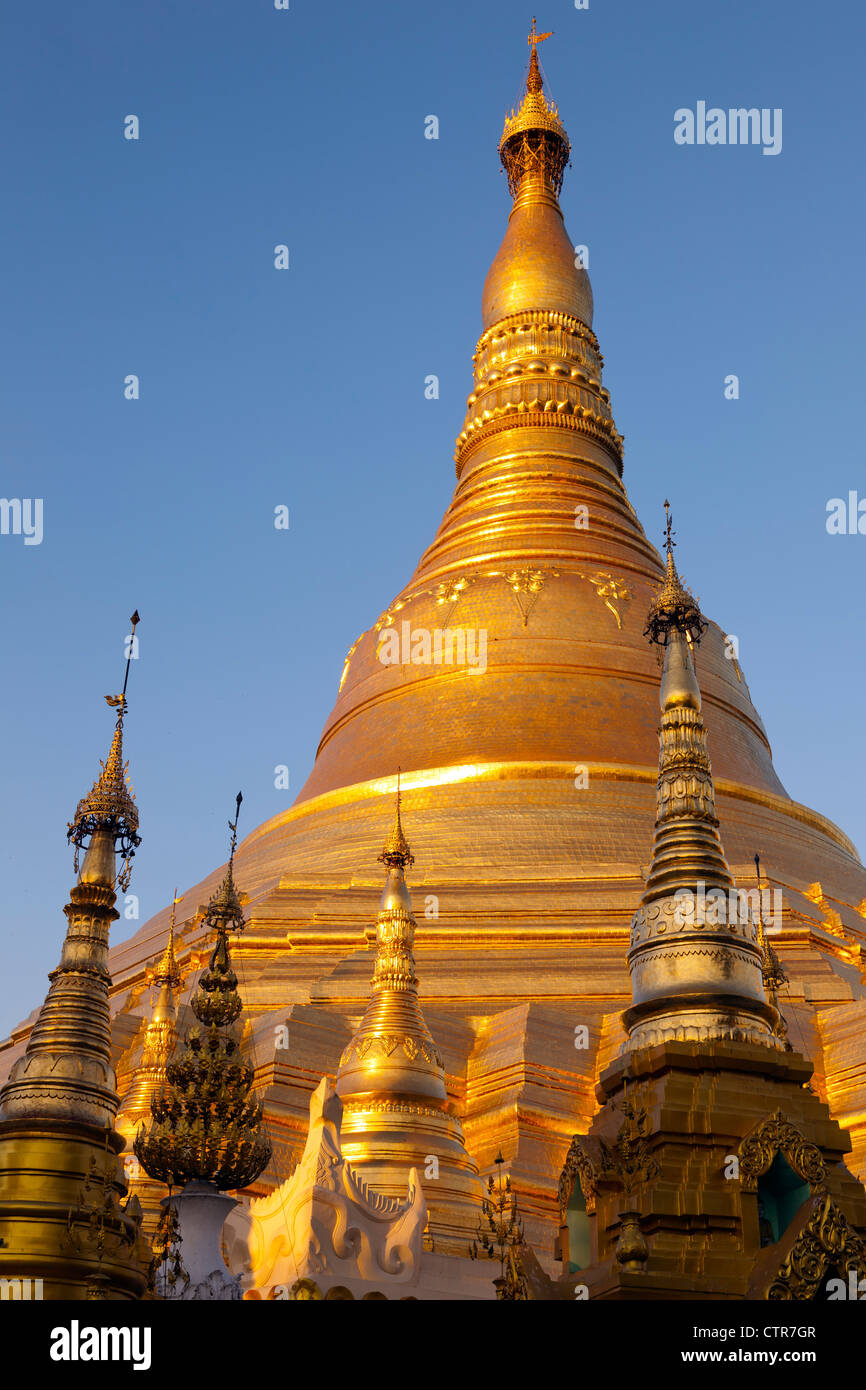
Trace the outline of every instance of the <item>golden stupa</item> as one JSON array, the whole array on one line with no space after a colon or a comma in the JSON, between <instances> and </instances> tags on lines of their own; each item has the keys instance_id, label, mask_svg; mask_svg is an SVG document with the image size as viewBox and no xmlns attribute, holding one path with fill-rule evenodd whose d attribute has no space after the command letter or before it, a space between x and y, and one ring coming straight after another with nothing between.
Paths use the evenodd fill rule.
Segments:
<instances>
[{"instance_id":1,"label":"golden stupa","mask_svg":"<svg viewBox=\"0 0 866 1390\"><path fill-rule=\"evenodd\" d=\"M379 857L387 872L377 920L377 944L370 999L360 1024L341 1057L335 1089L343 1104L342 1152L368 1187L387 1196L401 1197L407 1175L414 1168L424 1175L423 1186L431 1228L439 1234L439 1247L466 1254L465 1234L479 1221L482 1193L476 1168L467 1152L459 1119L449 1111L442 1059L420 1007L414 953L416 922L404 873L415 861L402 828L398 783L395 823Z\"/></svg>"},{"instance_id":2,"label":"golden stupa","mask_svg":"<svg viewBox=\"0 0 866 1390\"><path fill-rule=\"evenodd\" d=\"M374 847L391 825L397 774L417 860L407 877L418 924L413 948L425 1020L442 1060L448 1097L478 1171L489 1173L500 1149L518 1197L528 1239L551 1269L559 1218L557 1183L573 1133L586 1134L596 1107L595 1086L624 1043L621 1013L631 1005L629 923L646 890L656 813L660 656L644 639L648 611L667 570L629 502L623 480L623 448L602 376L589 278L567 232L558 199L570 148L561 118L544 92L533 33L525 97L506 121L499 149L514 204L485 284L472 390L457 444L454 498L415 572L350 648L309 778L294 804L255 830L239 846L235 863L246 890L247 930L232 950L250 1024L247 1037L275 1153L253 1191L262 1193L283 1179L303 1149L310 1095L324 1072L333 1079L367 1008L381 883ZM694 655L727 865L740 888L754 887L756 852L783 907L768 931L786 979L778 1000L792 1044L815 1064L814 1088L853 1139L852 1172L866 1176L866 1058L861 947L866 929L866 873L850 840L830 819L790 799L774 770L768 737L722 628L710 620ZM116 1069L125 1078L147 1027L147 973L166 949L168 908L110 952ZM177 927L184 958L203 960L203 909L224 873L219 869L184 896L197 910ZM694 536L683 543L691 579L698 588L702 554ZM31 1024L17 1028L0 1063L11 1064L25 1047ZM352 1133L353 1159L363 1160L363 1137Z\"/></svg>"}]
</instances>

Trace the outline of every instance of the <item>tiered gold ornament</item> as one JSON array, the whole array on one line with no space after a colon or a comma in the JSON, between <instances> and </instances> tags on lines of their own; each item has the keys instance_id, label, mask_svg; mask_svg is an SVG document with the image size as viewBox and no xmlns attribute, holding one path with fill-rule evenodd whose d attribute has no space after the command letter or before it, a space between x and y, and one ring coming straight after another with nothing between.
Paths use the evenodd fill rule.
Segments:
<instances>
[{"instance_id":1,"label":"tiered gold ornament","mask_svg":"<svg viewBox=\"0 0 866 1390\"><path fill-rule=\"evenodd\" d=\"M50 1299L140 1298L146 1290L146 1271L140 1236L141 1210L135 1199L121 1206L126 1189L118 1157L124 1142L114 1127L118 1104L111 1058L108 946L110 924L117 919L115 883L128 887L131 860L139 841L137 811L127 779L122 743L126 707L126 680L122 694L105 698L118 711L110 752L90 793L79 804L67 837L85 857L65 911L68 925L60 962L50 976L51 985L22 1057L14 1064L0 1095L0 1277L13 1281L41 1280L43 1296ZM117 876L115 853L122 857L122 869Z\"/></svg>"},{"instance_id":2,"label":"tiered gold ornament","mask_svg":"<svg viewBox=\"0 0 866 1390\"><path fill-rule=\"evenodd\" d=\"M361 1023L340 1059L336 1090L343 1103L341 1137L343 1156L370 1188L396 1198L405 1195L410 1169L417 1167L428 1207L430 1231L437 1249L467 1253L467 1234L477 1226L482 1194L476 1167L466 1150L459 1120L449 1112L442 1059L421 1011L413 950L416 925L404 870L415 862L402 828L398 779L395 821L379 859L388 871L377 920L377 942L371 996Z\"/></svg>"},{"instance_id":3,"label":"tiered gold ornament","mask_svg":"<svg viewBox=\"0 0 866 1390\"><path fill-rule=\"evenodd\" d=\"M252 1092L253 1068L244 1060L234 1026L243 1009L231 963L228 940L228 930L243 931L245 920L233 876L237 815L232 830L231 852L224 879L205 911L204 925L216 934L216 944L190 1004L198 1022L187 1032L182 1050L166 1067L166 1086L151 1101L152 1122L140 1129L132 1148L148 1175L172 1188L197 1180L222 1191L241 1189L258 1177L270 1160L271 1146L264 1129L261 1105Z\"/></svg>"}]
</instances>

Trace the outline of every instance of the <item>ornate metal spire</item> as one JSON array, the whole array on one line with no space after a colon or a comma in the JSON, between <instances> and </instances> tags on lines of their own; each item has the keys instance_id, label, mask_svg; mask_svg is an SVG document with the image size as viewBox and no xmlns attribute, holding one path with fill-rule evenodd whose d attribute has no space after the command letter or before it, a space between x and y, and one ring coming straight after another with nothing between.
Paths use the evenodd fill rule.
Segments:
<instances>
[{"instance_id":1,"label":"ornate metal spire","mask_svg":"<svg viewBox=\"0 0 866 1390\"><path fill-rule=\"evenodd\" d=\"M89 845L97 831L107 831L124 861L117 882L123 893L127 890L131 877L131 861L140 842L138 813L128 778L128 764L124 762L122 744L123 722L127 707L126 691L135 641L135 630L140 620L137 609L131 619L132 632L128 641L127 661L123 689L120 695L106 695L106 702L117 709L116 723L108 758L100 764L100 773L89 793L79 801L73 821L68 824L67 839L75 845L75 871L79 866L79 851Z\"/></svg>"},{"instance_id":2,"label":"ornate metal spire","mask_svg":"<svg viewBox=\"0 0 866 1390\"><path fill-rule=\"evenodd\" d=\"M171 907L168 940L162 956L153 972L153 983L161 987L167 985L177 990L183 981L177 964L175 951L176 905L183 900L177 896L177 889L175 889Z\"/></svg>"},{"instance_id":3,"label":"ornate metal spire","mask_svg":"<svg viewBox=\"0 0 866 1390\"><path fill-rule=\"evenodd\" d=\"M237 978L231 966L228 929L243 930L245 920L233 878L233 861L237 838L237 824L242 795L237 794L235 822L230 821L231 849L225 877L205 910L204 925L216 933L216 944L190 1004L198 1022L187 1034L181 1054L166 1066L167 1086L151 1103L152 1123L139 1131L132 1148L148 1175L173 1187L195 1179L211 1183L220 1190L233 1190L247 1186L259 1176L271 1157L271 1144L264 1131L261 1105L252 1093L253 1069L242 1057L239 1042L232 1028L242 1011Z\"/></svg>"},{"instance_id":4,"label":"ornate metal spire","mask_svg":"<svg viewBox=\"0 0 866 1390\"><path fill-rule=\"evenodd\" d=\"M556 198L561 189L564 172L570 156L570 142L555 105L544 98L542 78L537 55L537 44L552 36L552 32L537 34L533 16L532 29L528 37L531 55L523 101L518 110L512 110L506 118L499 148L500 158L507 175L512 196L516 196L527 175L536 175Z\"/></svg>"},{"instance_id":5,"label":"ornate metal spire","mask_svg":"<svg viewBox=\"0 0 866 1390\"><path fill-rule=\"evenodd\" d=\"M666 648L660 695L659 764L656 823L651 862L639 909L631 924L630 966L634 1003L624 1016L631 1049L671 1038L681 1040L732 1039L778 1045L770 1033L779 1015L764 999L761 970L762 955L757 928L747 908L742 909L719 836L714 786L691 646L707 627L693 598L682 585L674 564L670 507L666 501L667 576L649 609L646 636Z\"/></svg>"},{"instance_id":6,"label":"ornate metal spire","mask_svg":"<svg viewBox=\"0 0 866 1390\"><path fill-rule=\"evenodd\" d=\"M666 525L665 531L666 567L665 578L649 609L645 634L652 643L666 646L671 632L677 630L686 635L694 644L698 644L707 628L707 624L694 598L682 584L673 557L675 542L669 501L665 500Z\"/></svg>"},{"instance_id":7,"label":"ornate metal spire","mask_svg":"<svg viewBox=\"0 0 866 1390\"><path fill-rule=\"evenodd\" d=\"M542 92L543 84L537 54L537 45L554 35L552 30L539 35L536 30L536 19L533 15L531 30L527 41L531 49L530 68L527 76L526 91L535 94Z\"/></svg>"},{"instance_id":8,"label":"ornate metal spire","mask_svg":"<svg viewBox=\"0 0 866 1390\"><path fill-rule=\"evenodd\" d=\"M414 864L414 858L404 835L401 822L401 802L400 779L401 769L398 768L397 779L395 823L386 841L382 852L378 857L378 861L389 867L399 867L403 869Z\"/></svg>"},{"instance_id":9,"label":"ornate metal spire","mask_svg":"<svg viewBox=\"0 0 866 1390\"><path fill-rule=\"evenodd\" d=\"M129 861L139 840L137 811L126 784L121 742L131 644L123 693L108 700L119 709L109 758L90 794L82 800L67 833L76 846L76 871L80 849L86 849L83 865L64 911L68 924L61 957L23 1056L14 1064L0 1095L0 1220L5 1236L0 1245L0 1273L19 1276L33 1268L56 1298L81 1298L92 1284L124 1297L140 1297L146 1283L137 1256L140 1211L136 1202L119 1207L125 1187L116 1159L124 1144L114 1125L119 1102L111 1056L108 949L110 924L118 918L114 885L128 886ZM94 1224L93 1185L98 1188L98 1220ZM116 851L124 857L124 870L116 876ZM133 632L140 618L133 614Z\"/></svg>"},{"instance_id":10,"label":"ornate metal spire","mask_svg":"<svg viewBox=\"0 0 866 1390\"><path fill-rule=\"evenodd\" d=\"M245 926L245 921L238 893L233 878L233 863L237 840L237 827L240 808L243 798L239 791L236 798L236 813L234 822L229 821L228 826L231 832L230 854L223 880L207 907L204 922L216 932L232 930L242 932Z\"/></svg>"},{"instance_id":11,"label":"ornate metal spire","mask_svg":"<svg viewBox=\"0 0 866 1390\"><path fill-rule=\"evenodd\" d=\"M205 910L204 926L215 932L217 940L208 965L200 978L197 991L191 1002L194 1013L201 1022L209 1026L219 1027L229 1025L238 1018L243 1006L237 991L237 978L231 966L228 939L228 930L243 931L246 924L238 893L233 878L233 862L237 839L237 827L242 796L240 791L237 796L235 821L228 823L231 834L230 854L224 878Z\"/></svg>"},{"instance_id":12,"label":"ornate metal spire","mask_svg":"<svg viewBox=\"0 0 866 1390\"><path fill-rule=\"evenodd\" d=\"M0 1118L21 1113L74 1117L102 1127L113 1124L118 1105L112 1066L108 1006L108 944L110 923L119 917L115 905L115 850L123 856L125 867L116 880L123 890L128 884L129 861L139 841L137 811L126 784L121 742L131 651L130 645L122 695L105 698L119 709L109 757L89 795L82 799L66 837L75 843L75 869L81 848L87 849L82 868L64 911L69 923L59 964L49 977L51 985L29 1040L26 1053L13 1068L0 1098ZM132 619L133 632L139 620L137 610Z\"/></svg>"}]
</instances>

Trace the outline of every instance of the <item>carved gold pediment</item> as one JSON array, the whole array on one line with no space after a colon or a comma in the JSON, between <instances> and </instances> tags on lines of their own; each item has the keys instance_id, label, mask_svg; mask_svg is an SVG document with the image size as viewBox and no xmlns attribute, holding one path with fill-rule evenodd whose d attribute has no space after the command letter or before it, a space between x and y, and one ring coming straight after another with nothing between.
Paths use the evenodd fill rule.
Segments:
<instances>
[{"instance_id":1,"label":"carved gold pediment","mask_svg":"<svg viewBox=\"0 0 866 1390\"><path fill-rule=\"evenodd\" d=\"M811 1142L778 1110L775 1114L762 1121L752 1132L741 1141L738 1152L742 1190L749 1192L756 1192L759 1178L768 1172L777 1154L781 1153L791 1168L815 1193L823 1190L825 1178L825 1167L823 1155L816 1145Z\"/></svg>"},{"instance_id":2,"label":"carved gold pediment","mask_svg":"<svg viewBox=\"0 0 866 1390\"><path fill-rule=\"evenodd\" d=\"M805 1205L804 1214L791 1228L789 1248L774 1272L763 1261L753 1282L752 1296L769 1300L808 1301L815 1297L828 1274L832 1273L846 1279L853 1272L858 1280L866 1278L866 1240L849 1225L844 1215L828 1193L818 1193ZM771 1251L766 1251L766 1260L771 1259ZM780 1244L783 1250L788 1242L784 1240Z\"/></svg>"},{"instance_id":3,"label":"carved gold pediment","mask_svg":"<svg viewBox=\"0 0 866 1390\"><path fill-rule=\"evenodd\" d=\"M579 1181L586 1204L587 1213L591 1214L595 1212L597 1195L596 1180L599 1174L596 1164L588 1148L585 1136L575 1135L571 1141L560 1177L558 1190L561 1224L565 1222L568 1205L574 1189L575 1182Z\"/></svg>"}]
</instances>

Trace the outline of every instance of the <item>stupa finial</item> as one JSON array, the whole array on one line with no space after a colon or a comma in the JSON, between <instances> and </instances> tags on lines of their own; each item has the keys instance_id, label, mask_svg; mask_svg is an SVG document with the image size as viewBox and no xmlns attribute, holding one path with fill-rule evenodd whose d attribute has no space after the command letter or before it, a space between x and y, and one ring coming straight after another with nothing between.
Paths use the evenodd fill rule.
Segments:
<instances>
[{"instance_id":1,"label":"stupa finial","mask_svg":"<svg viewBox=\"0 0 866 1390\"><path fill-rule=\"evenodd\" d=\"M551 37L553 31L537 34L534 17L528 39L531 55L522 104L506 117L499 148L500 158L507 175L512 196L516 196L528 175L535 175L536 194L557 198L560 191L564 172L570 156L570 142L555 105L545 98L536 45Z\"/></svg>"},{"instance_id":2,"label":"stupa finial","mask_svg":"<svg viewBox=\"0 0 866 1390\"><path fill-rule=\"evenodd\" d=\"M531 49L531 54L529 70L527 75L526 88L527 93L540 94L543 89L543 80L541 75L537 53L537 45L553 35L553 30L540 35L536 31L536 19L533 15L531 31L527 39Z\"/></svg>"},{"instance_id":3,"label":"stupa finial","mask_svg":"<svg viewBox=\"0 0 866 1390\"><path fill-rule=\"evenodd\" d=\"M666 520L665 525L665 542L666 560L665 577L649 608L645 633L651 643L667 647L672 631L676 630L688 638L690 643L698 644L707 628L707 624L695 599L682 583L673 556L675 544L670 504L667 498L664 503Z\"/></svg>"},{"instance_id":4,"label":"stupa finial","mask_svg":"<svg viewBox=\"0 0 866 1390\"><path fill-rule=\"evenodd\" d=\"M242 931L246 924L243 912L233 876L233 864L237 841L237 830L240 808L243 798L240 791L236 798L236 812L234 821L229 820L228 825L231 832L230 853L223 880L213 895L205 910L204 925L217 932L230 930Z\"/></svg>"},{"instance_id":5,"label":"stupa finial","mask_svg":"<svg viewBox=\"0 0 866 1390\"><path fill-rule=\"evenodd\" d=\"M127 641L127 661L122 693L105 696L106 702L117 711L114 733L107 760L100 763L100 773L88 794L79 801L73 821L68 824L67 840L75 845L75 871L79 872L79 850L88 848L95 834L100 831L106 832L124 863L117 880L122 892L127 891L131 877L131 861L140 842L138 814L128 777L128 764L124 762L122 741L124 716L128 707L126 693L131 661L135 650L135 631L140 619L137 609L131 617L132 632Z\"/></svg>"},{"instance_id":6,"label":"stupa finial","mask_svg":"<svg viewBox=\"0 0 866 1390\"><path fill-rule=\"evenodd\" d=\"M179 988L182 982L182 978L176 961L175 948L176 905L183 900L177 896L177 889L175 889L171 908L168 940L162 956L153 972L153 983L159 986L168 985L175 989Z\"/></svg>"},{"instance_id":7,"label":"stupa finial","mask_svg":"<svg viewBox=\"0 0 866 1390\"><path fill-rule=\"evenodd\" d=\"M401 797L400 782L401 770L398 766L397 780L395 818L394 825L377 860L391 867L399 867L404 868L414 863L414 858L404 834L401 822Z\"/></svg>"}]
</instances>

